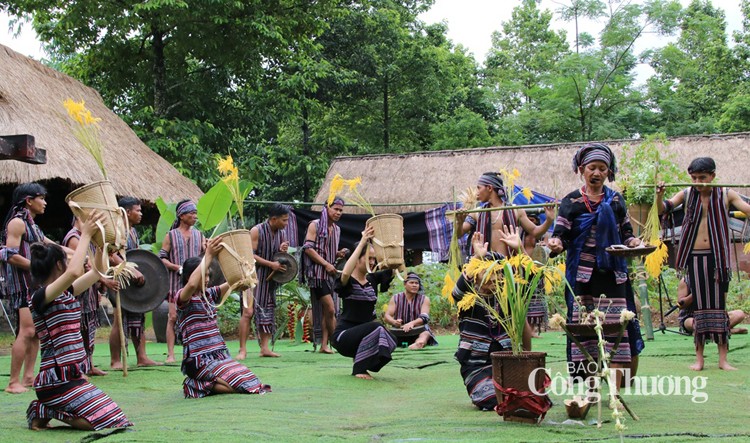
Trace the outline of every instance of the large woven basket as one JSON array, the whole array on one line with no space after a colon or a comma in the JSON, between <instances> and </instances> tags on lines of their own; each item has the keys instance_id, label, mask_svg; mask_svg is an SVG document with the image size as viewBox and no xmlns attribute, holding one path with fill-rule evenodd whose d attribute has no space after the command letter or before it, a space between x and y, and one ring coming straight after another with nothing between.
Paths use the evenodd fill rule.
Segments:
<instances>
[{"instance_id":1,"label":"large woven basket","mask_svg":"<svg viewBox=\"0 0 750 443\"><path fill-rule=\"evenodd\" d=\"M540 352L525 352L515 355L511 352L491 352L493 380L499 385L505 388L512 388L522 392L531 391L530 376L536 368L545 368L546 358L546 353ZM539 418L525 410L519 410L503 414L504 420L531 423L538 423ZM545 376L545 370L537 370L533 381L537 392L544 392ZM504 400L504 394L496 389L497 404L502 404Z\"/></svg>"},{"instance_id":2,"label":"large woven basket","mask_svg":"<svg viewBox=\"0 0 750 443\"><path fill-rule=\"evenodd\" d=\"M400 269L404 267L404 254L403 249L404 243L403 230L403 217L397 214L383 214L372 217L366 221L366 227L373 226L375 231L372 241L376 259L380 269Z\"/></svg>"},{"instance_id":3,"label":"large woven basket","mask_svg":"<svg viewBox=\"0 0 750 443\"><path fill-rule=\"evenodd\" d=\"M106 180L89 184L74 190L66 196L65 200L75 216L82 220L86 220L92 211L97 210L104 214L103 227L104 237L100 229L93 235L92 240L96 246L102 247L105 243L110 245L113 249L120 249L126 246L127 240L127 221L125 213L118 205L117 199L112 183Z\"/></svg>"},{"instance_id":4,"label":"large woven basket","mask_svg":"<svg viewBox=\"0 0 750 443\"><path fill-rule=\"evenodd\" d=\"M254 287L257 282L257 278L255 272L255 262L251 235L249 230L241 229L243 230L235 230L224 233L218 236L225 245L223 249L219 252L217 258L223 274L227 282L232 287L240 291Z\"/></svg>"}]
</instances>

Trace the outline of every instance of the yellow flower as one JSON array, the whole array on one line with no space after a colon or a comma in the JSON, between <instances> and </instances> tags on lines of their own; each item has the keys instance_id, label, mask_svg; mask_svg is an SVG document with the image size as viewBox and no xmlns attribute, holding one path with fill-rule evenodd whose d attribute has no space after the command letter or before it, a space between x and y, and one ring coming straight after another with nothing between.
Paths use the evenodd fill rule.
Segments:
<instances>
[{"instance_id":1,"label":"yellow flower","mask_svg":"<svg viewBox=\"0 0 750 443\"><path fill-rule=\"evenodd\" d=\"M357 177L355 178L350 180L346 180L346 184L348 185L348 190L350 191L354 191L358 185L362 183L361 178L362 177Z\"/></svg>"},{"instance_id":2,"label":"yellow flower","mask_svg":"<svg viewBox=\"0 0 750 443\"><path fill-rule=\"evenodd\" d=\"M451 304L455 304L455 301L452 295L453 290L456 284L449 272L444 276L444 284L441 291L441 295L449 300Z\"/></svg>"},{"instance_id":3,"label":"yellow flower","mask_svg":"<svg viewBox=\"0 0 750 443\"><path fill-rule=\"evenodd\" d=\"M529 200L531 200L533 197L533 192L528 187L524 187L522 190L522 194Z\"/></svg>"},{"instance_id":4,"label":"yellow flower","mask_svg":"<svg viewBox=\"0 0 750 443\"><path fill-rule=\"evenodd\" d=\"M750 254L750 242L745 245L743 250L744 254Z\"/></svg>"},{"instance_id":5,"label":"yellow flower","mask_svg":"<svg viewBox=\"0 0 750 443\"><path fill-rule=\"evenodd\" d=\"M232 156L227 154L227 158L218 158L218 170L220 174L225 175L230 174L235 168Z\"/></svg>"},{"instance_id":6,"label":"yellow flower","mask_svg":"<svg viewBox=\"0 0 750 443\"><path fill-rule=\"evenodd\" d=\"M514 168L512 174L514 178L518 179L521 175L520 171L518 169Z\"/></svg>"},{"instance_id":7,"label":"yellow flower","mask_svg":"<svg viewBox=\"0 0 750 443\"><path fill-rule=\"evenodd\" d=\"M340 174L336 174L333 178L329 187L329 193L327 203L330 207L337 195L342 191L344 187L346 182Z\"/></svg>"},{"instance_id":8,"label":"yellow flower","mask_svg":"<svg viewBox=\"0 0 750 443\"><path fill-rule=\"evenodd\" d=\"M457 304L458 312L467 310L471 308L475 305L477 298L477 294L473 292L470 292L465 294L461 300Z\"/></svg>"},{"instance_id":9,"label":"yellow flower","mask_svg":"<svg viewBox=\"0 0 750 443\"><path fill-rule=\"evenodd\" d=\"M668 256L668 250L666 245L660 240L656 240L655 245L658 248L653 252L646 256L644 265L647 272L653 279L658 278L661 273L663 265L667 262Z\"/></svg>"},{"instance_id":10,"label":"yellow flower","mask_svg":"<svg viewBox=\"0 0 750 443\"><path fill-rule=\"evenodd\" d=\"M82 120L83 118L83 123L87 125L93 124L97 124L102 119L93 117L90 111L86 110L81 116Z\"/></svg>"},{"instance_id":11,"label":"yellow flower","mask_svg":"<svg viewBox=\"0 0 750 443\"><path fill-rule=\"evenodd\" d=\"M62 103L68 112L69 116L77 121L81 124L83 124L83 119L81 116L82 113L86 111L85 103L82 99L80 102L76 102L69 98Z\"/></svg>"}]
</instances>

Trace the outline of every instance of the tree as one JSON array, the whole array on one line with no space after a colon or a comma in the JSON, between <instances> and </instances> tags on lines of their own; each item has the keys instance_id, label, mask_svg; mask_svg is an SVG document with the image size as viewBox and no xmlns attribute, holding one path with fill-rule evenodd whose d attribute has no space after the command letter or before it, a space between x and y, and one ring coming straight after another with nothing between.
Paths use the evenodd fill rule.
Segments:
<instances>
[{"instance_id":1,"label":"tree","mask_svg":"<svg viewBox=\"0 0 750 443\"><path fill-rule=\"evenodd\" d=\"M714 132L722 111L722 107L732 96L740 77L737 61L727 43L726 24L723 11L706 0L694 0L680 15L680 36L676 42L654 52L649 60L656 73L648 82L650 99L654 108L658 110L656 121L657 127L669 135ZM732 108L737 111L738 102Z\"/></svg>"}]
</instances>

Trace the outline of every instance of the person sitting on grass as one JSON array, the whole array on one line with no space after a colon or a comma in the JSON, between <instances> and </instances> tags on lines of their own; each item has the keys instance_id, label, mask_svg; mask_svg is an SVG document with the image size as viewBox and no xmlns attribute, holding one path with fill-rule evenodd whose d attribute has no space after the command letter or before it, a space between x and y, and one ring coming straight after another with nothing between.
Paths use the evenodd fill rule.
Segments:
<instances>
[{"instance_id":1,"label":"person sitting on grass","mask_svg":"<svg viewBox=\"0 0 750 443\"><path fill-rule=\"evenodd\" d=\"M39 243L32 244L30 270L34 283L42 285L31 295L30 308L41 349L41 360L39 373L34 380L34 387L38 400L32 401L27 410L28 428L35 430L46 429L52 419L60 420L79 430L97 430L132 426L118 405L107 395L88 381L85 375L90 369L91 362L87 355L81 331L81 306L78 298L99 281L100 273L104 271L102 249L97 249L92 269L84 273L84 264L92 235L104 218L95 210L83 224L79 243L67 267L65 253L59 245Z\"/></svg>"},{"instance_id":2,"label":"person sitting on grass","mask_svg":"<svg viewBox=\"0 0 750 443\"><path fill-rule=\"evenodd\" d=\"M690 291L689 286L683 278L678 285L678 305L680 309L678 317L681 331L686 333L692 335L694 331L694 312L693 297ZM740 328L736 327L747 317L741 309L728 311L730 334L748 334L747 328Z\"/></svg>"},{"instance_id":3,"label":"person sitting on grass","mask_svg":"<svg viewBox=\"0 0 750 443\"><path fill-rule=\"evenodd\" d=\"M188 258L183 264L183 287L176 295L178 329L183 345L183 354L182 371L186 377L183 384L185 398L199 398L214 394L242 393L247 394L261 394L272 391L270 386L262 384L255 374L246 367L232 359L218 328L216 306L224 297L230 288L228 283L208 288L202 293L203 283L210 280L209 265L201 266L201 262L209 264L222 248L220 237L209 240L204 258L196 257Z\"/></svg>"},{"instance_id":4,"label":"person sitting on grass","mask_svg":"<svg viewBox=\"0 0 750 443\"><path fill-rule=\"evenodd\" d=\"M426 345L437 345L437 342L429 327L430 298L425 296L421 280L415 272L409 272L404 282L404 291L394 295L389 302L384 317L385 322L402 330L404 335L397 337L399 343L409 343L409 349L421 349Z\"/></svg>"},{"instance_id":5,"label":"person sitting on grass","mask_svg":"<svg viewBox=\"0 0 750 443\"><path fill-rule=\"evenodd\" d=\"M372 380L369 371L377 372L391 360L391 355L396 347L395 339L382 324L375 321L375 308L377 300L377 294L371 282L368 278L366 248L371 248L371 260L374 260L374 250L368 241L374 237L374 227L367 227L362 233L362 237L346 263L341 275L335 282L335 291L344 302L343 309L332 337L332 345L341 355L354 358L352 374L358 378Z\"/></svg>"}]
</instances>

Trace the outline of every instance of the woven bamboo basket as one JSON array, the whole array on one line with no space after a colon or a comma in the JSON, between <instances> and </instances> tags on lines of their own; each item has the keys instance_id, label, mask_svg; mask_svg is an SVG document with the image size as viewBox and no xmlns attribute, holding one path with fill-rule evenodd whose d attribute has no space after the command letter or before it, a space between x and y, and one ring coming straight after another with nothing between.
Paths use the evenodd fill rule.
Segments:
<instances>
[{"instance_id":1,"label":"woven bamboo basket","mask_svg":"<svg viewBox=\"0 0 750 443\"><path fill-rule=\"evenodd\" d=\"M255 262L251 235L249 230L242 229L227 232L218 236L225 245L223 249L219 252L217 258L224 277L231 287L241 291L246 289L255 287L257 280L255 269Z\"/></svg>"},{"instance_id":2,"label":"woven bamboo basket","mask_svg":"<svg viewBox=\"0 0 750 443\"><path fill-rule=\"evenodd\" d=\"M366 222L366 227L373 226L375 231L372 241L376 259L380 269L401 269L405 266L403 249L404 243L403 217L397 214L382 214L370 218Z\"/></svg>"},{"instance_id":3,"label":"woven bamboo basket","mask_svg":"<svg viewBox=\"0 0 750 443\"><path fill-rule=\"evenodd\" d=\"M127 240L127 221L125 212L119 207L113 185L108 181L99 181L81 187L73 191L66 196L65 200L71 209L74 215L82 220L86 220L91 212L98 210L104 214L103 231L98 229L92 238L93 243L99 247L103 247L105 243L110 245L112 249L120 249L126 246Z\"/></svg>"},{"instance_id":4,"label":"woven bamboo basket","mask_svg":"<svg viewBox=\"0 0 750 443\"><path fill-rule=\"evenodd\" d=\"M540 352L523 352L516 355L509 351L491 352L493 380L499 385L505 388L512 388L522 392L531 390L529 377L536 368L545 368L546 358L546 353ZM524 410L503 413L503 420L508 421L515 421L529 423L538 423L539 417ZM534 381L537 392L544 392L545 370L538 370L535 375ZM504 393L495 389L498 404L502 404L504 400Z\"/></svg>"}]
</instances>

